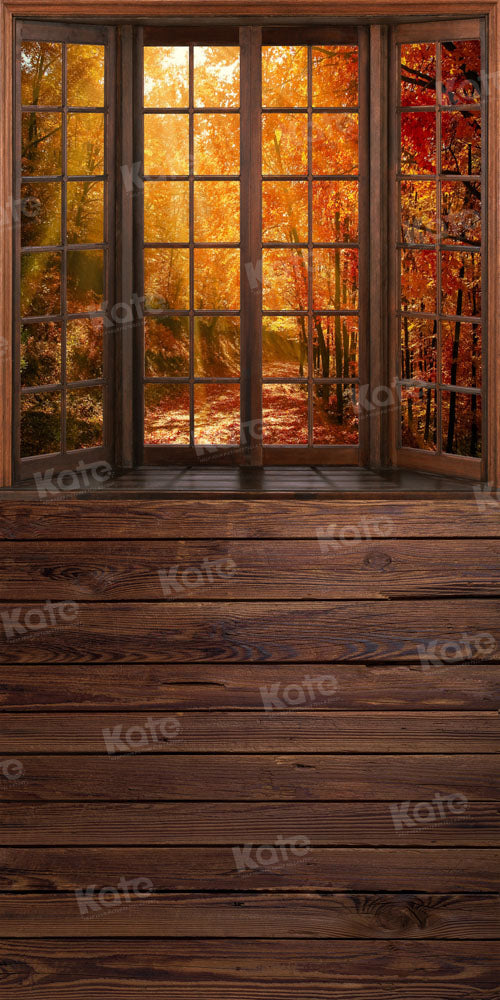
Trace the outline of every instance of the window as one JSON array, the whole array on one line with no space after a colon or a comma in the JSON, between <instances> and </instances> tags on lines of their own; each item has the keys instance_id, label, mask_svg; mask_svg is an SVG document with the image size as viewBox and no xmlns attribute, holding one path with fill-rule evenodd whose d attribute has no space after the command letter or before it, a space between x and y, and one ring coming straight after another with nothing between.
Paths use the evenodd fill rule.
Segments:
<instances>
[{"instance_id":1,"label":"window","mask_svg":"<svg viewBox=\"0 0 500 1000\"><path fill-rule=\"evenodd\" d=\"M391 80L387 97L370 89L371 35L364 25L112 27L19 22L14 202L22 207L15 230L15 461L18 479L46 466L63 468L100 459L130 464L366 465L378 444L378 462L479 479L486 469L486 237L487 231L485 38L483 22L472 20L391 27L385 69ZM374 139L374 119L387 123L388 153ZM376 295L382 297L381 323L372 322ZM373 176L381 177L380 204L375 200Z\"/></svg>"}]
</instances>

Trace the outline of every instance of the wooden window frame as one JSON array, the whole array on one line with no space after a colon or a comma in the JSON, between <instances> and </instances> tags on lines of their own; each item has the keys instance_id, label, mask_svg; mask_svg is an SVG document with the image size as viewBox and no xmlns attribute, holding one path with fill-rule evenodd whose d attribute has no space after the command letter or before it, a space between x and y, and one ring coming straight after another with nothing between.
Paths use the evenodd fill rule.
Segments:
<instances>
[{"instance_id":1,"label":"wooden window frame","mask_svg":"<svg viewBox=\"0 0 500 1000\"><path fill-rule=\"evenodd\" d=\"M100 5L83 0L0 0L2 119L0 125L0 205L10 204L13 162L13 45L16 17L74 22L86 21L120 26L120 62L123 82L129 87L133 52L131 24L139 21L168 24L171 17L178 23L199 23L221 17L234 23L314 24L335 23L336 19L367 26L370 37L370 136L372 155L370 175L370 385L385 385L383 373L388 371L387 336L389 321L389 275L385 262L389 230L388 193L389 124L384 96L384 69L391 24L400 23L401 7L393 0L355 0L355 4L328 0L284 0L243 2L239 0L191 0L187 19L185 2L177 0L146 0L140 3L129 0L104 0ZM488 120L489 154L487 166L488 216L487 241L488 279L487 288L488 346L486 379L488 386L487 457L483 464L483 477L496 490L500 485L500 339L499 332L500 292L498 220L500 193L500 152L498 146L500 101L500 23L498 13L499 0L437 0L432 11L432 21L482 18L488 50ZM12 486L12 328L13 312L12 279L14 263L11 228L6 223L4 210L0 232L0 348L0 486ZM124 387L134 365L134 331L123 329L119 345L119 369L127 378L118 380L117 393L122 395L117 431L115 462L122 467L129 467L135 462L131 446L132 434L131 400ZM394 415L380 407L372 417L369 450L365 463L378 470L394 462ZM132 194L123 189L118 193L121 215L118 244L133 224ZM404 11L406 21L429 21L431 17L426 0L410 0ZM125 263L118 277L117 298L125 302L130 273ZM120 121L121 152L132 151L128 122ZM432 456L432 471L441 472Z\"/></svg>"}]
</instances>

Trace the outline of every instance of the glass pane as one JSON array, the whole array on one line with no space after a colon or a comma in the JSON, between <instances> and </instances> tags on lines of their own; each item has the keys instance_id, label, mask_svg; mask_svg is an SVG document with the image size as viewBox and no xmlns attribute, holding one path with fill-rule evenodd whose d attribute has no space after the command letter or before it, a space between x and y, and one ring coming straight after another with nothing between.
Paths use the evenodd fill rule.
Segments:
<instances>
[{"instance_id":1,"label":"glass pane","mask_svg":"<svg viewBox=\"0 0 500 1000\"><path fill-rule=\"evenodd\" d=\"M69 106L88 107L104 107L105 101L104 85L105 81L105 47L101 45L69 44L67 48L67 102Z\"/></svg>"},{"instance_id":2,"label":"glass pane","mask_svg":"<svg viewBox=\"0 0 500 1000\"><path fill-rule=\"evenodd\" d=\"M401 297L403 310L422 312L436 312L437 306L437 259L435 251L419 250L401 251Z\"/></svg>"},{"instance_id":3,"label":"glass pane","mask_svg":"<svg viewBox=\"0 0 500 1000\"><path fill-rule=\"evenodd\" d=\"M312 46L313 106L318 107L351 107L358 104L358 50L356 46L332 45Z\"/></svg>"},{"instance_id":4,"label":"glass pane","mask_svg":"<svg viewBox=\"0 0 500 1000\"><path fill-rule=\"evenodd\" d=\"M263 114L262 121L262 163L264 175L306 175L308 168L308 122L307 115L287 113L283 114Z\"/></svg>"},{"instance_id":5,"label":"glass pane","mask_svg":"<svg viewBox=\"0 0 500 1000\"><path fill-rule=\"evenodd\" d=\"M202 445L220 445L239 444L240 438L240 387L236 384L199 384L194 386L195 432L195 443Z\"/></svg>"},{"instance_id":6,"label":"glass pane","mask_svg":"<svg viewBox=\"0 0 500 1000\"><path fill-rule=\"evenodd\" d=\"M197 181L194 185L194 233L196 242L238 242L240 237L240 186L238 181Z\"/></svg>"},{"instance_id":7,"label":"glass pane","mask_svg":"<svg viewBox=\"0 0 500 1000\"><path fill-rule=\"evenodd\" d=\"M437 203L436 182L426 181L401 181L401 241L410 244L437 243Z\"/></svg>"},{"instance_id":8,"label":"glass pane","mask_svg":"<svg viewBox=\"0 0 500 1000\"><path fill-rule=\"evenodd\" d=\"M187 242L189 238L189 183L176 181L160 181L158 182L145 182L144 193L144 234L146 242Z\"/></svg>"},{"instance_id":9,"label":"glass pane","mask_svg":"<svg viewBox=\"0 0 500 1000\"><path fill-rule=\"evenodd\" d=\"M189 48L178 46L145 46L144 51L144 107L171 108L189 107Z\"/></svg>"},{"instance_id":10,"label":"glass pane","mask_svg":"<svg viewBox=\"0 0 500 1000\"><path fill-rule=\"evenodd\" d=\"M165 316L157 319L146 317L145 322L145 375L152 377L181 377L189 375L190 340L189 335L189 318L182 316Z\"/></svg>"},{"instance_id":11,"label":"glass pane","mask_svg":"<svg viewBox=\"0 0 500 1000\"><path fill-rule=\"evenodd\" d=\"M67 240L68 244L102 243L104 239L104 182L88 180L90 181L72 181L67 183Z\"/></svg>"},{"instance_id":12,"label":"glass pane","mask_svg":"<svg viewBox=\"0 0 500 1000\"><path fill-rule=\"evenodd\" d=\"M263 445L308 445L308 386L301 384L264 384L263 389Z\"/></svg>"},{"instance_id":13,"label":"glass pane","mask_svg":"<svg viewBox=\"0 0 500 1000\"><path fill-rule=\"evenodd\" d=\"M104 282L104 253L99 250L67 251L67 291L66 296L68 313L76 313L101 310L103 304Z\"/></svg>"},{"instance_id":14,"label":"glass pane","mask_svg":"<svg viewBox=\"0 0 500 1000\"><path fill-rule=\"evenodd\" d=\"M21 396L21 458L40 455L56 453L60 451L61 443L61 395L57 392L51 393L35 393Z\"/></svg>"},{"instance_id":15,"label":"glass pane","mask_svg":"<svg viewBox=\"0 0 500 1000\"><path fill-rule=\"evenodd\" d=\"M401 377L404 379L431 382L436 382L437 360L437 320L412 318L404 315L401 321Z\"/></svg>"},{"instance_id":16,"label":"glass pane","mask_svg":"<svg viewBox=\"0 0 500 1000\"><path fill-rule=\"evenodd\" d=\"M21 242L23 246L38 246L61 245L61 183L46 182L37 184L24 184L21 188Z\"/></svg>"},{"instance_id":17,"label":"glass pane","mask_svg":"<svg viewBox=\"0 0 500 1000\"><path fill-rule=\"evenodd\" d=\"M460 323L442 322L442 383L467 387L477 387L481 386L482 371L481 373L481 328L479 324Z\"/></svg>"},{"instance_id":18,"label":"glass pane","mask_svg":"<svg viewBox=\"0 0 500 1000\"><path fill-rule=\"evenodd\" d=\"M239 115L234 113L226 114L197 114L193 116L194 128L194 174L199 175L223 175L227 174L240 175L240 122Z\"/></svg>"},{"instance_id":19,"label":"glass pane","mask_svg":"<svg viewBox=\"0 0 500 1000\"><path fill-rule=\"evenodd\" d=\"M403 447L415 448L420 450L435 451L437 438L437 413L436 390L430 387L421 387L411 386L401 388L401 439Z\"/></svg>"},{"instance_id":20,"label":"glass pane","mask_svg":"<svg viewBox=\"0 0 500 1000\"><path fill-rule=\"evenodd\" d=\"M181 310L189 308L189 250L178 248L156 248L144 250L144 287L146 299L146 307L149 311L158 312L169 310Z\"/></svg>"},{"instance_id":21,"label":"glass pane","mask_svg":"<svg viewBox=\"0 0 500 1000\"><path fill-rule=\"evenodd\" d=\"M68 174L75 176L87 176L103 174L104 170L104 114L69 113L67 117L67 140Z\"/></svg>"},{"instance_id":22,"label":"glass pane","mask_svg":"<svg viewBox=\"0 0 500 1000\"><path fill-rule=\"evenodd\" d=\"M430 106L436 104L436 47L434 43L401 44L401 105L406 106Z\"/></svg>"},{"instance_id":23,"label":"glass pane","mask_svg":"<svg viewBox=\"0 0 500 1000\"><path fill-rule=\"evenodd\" d=\"M315 315L314 320L313 347L313 369L315 377L324 378L358 378L359 328L359 321L357 317L349 316Z\"/></svg>"},{"instance_id":24,"label":"glass pane","mask_svg":"<svg viewBox=\"0 0 500 1000\"><path fill-rule=\"evenodd\" d=\"M239 317L203 316L195 319L194 349L194 377L217 377L221 378L238 377L240 373L240 322Z\"/></svg>"},{"instance_id":25,"label":"glass pane","mask_svg":"<svg viewBox=\"0 0 500 1000\"><path fill-rule=\"evenodd\" d=\"M73 389L67 392L66 403L66 447L68 451L101 446L103 442L103 387Z\"/></svg>"},{"instance_id":26,"label":"glass pane","mask_svg":"<svg viewBox=\"0 0 500 1000\"><path fill-rule=\"evenodd\" d=\"M103 323L102 319L95 317L73 319L67 322L66 339L66 378L68 382L86 381L103 378Z\"/></svg>"},{"instance_id":27,"label":"glass pane","mask_svg":"<svg viewBox=\"0 0 500 1000\"><path fill-rule=\"evenodd\" d=\"M318 249L313 251L313 286L314 310L333 309L358 309L358 304L359 275L358 270L358 251L347 249Z\"/></svg>"},{"instance_id":28,"label":"glass pane","mask_svg":"<svg viewBox=\"0 0 500 1000\"><path fill-rule=\"evenodd\" d=\"M314 388L314 444L331 445L357 445L359 440L358 429L358 408L357 395L358 391L356 385L338 385L316 384Z\"/></svg>"},{"instance_id":29,"label":"glass pane","mask_svg":"<svg viewBox=\"0 0 500 1000\"><path fill-rule=\"evenodd\" d=\"M353 242L358 239L358 181L313 181L313 239L316 243Z\"/></svg>"},{"instance_id":30,"label":"glass pane","mask_svg":"<svg viewBox=\"0 0 500 1000\"><path fill-rule=\"evenodd\" d=\"M471 181L465 182L451 181L442 183L442 238L445 243L480 245L481 241L481 190L479 182Z\"/></svg>"},{"instance_id":31,"label":"glass pane","mask_svg":"<svg viewBox=\"0 0 500 1000\"><path fill-rule=\"evenodd\" d=\"M35 324L26 324L21 327L21 385L24 387L57 384L61 381L61 325L56 323L37 323Z\"/></svg>"},{"instance_id":32,"label":"glass pane","mask_svg":"<svg viewBox=\"0 0 500 1000\"><path fill-rule=\"evenodd\" d=\"M355 174L358 170L358 114L345 114L341 113L331 114L326 112L313 115L313 137L312 144L313 174Z\"/></svg>"},{"instance_id":33,"label":"glass pane","mask_svg":"<svg viewBox=\"0 0 500 1000\"><path fill-rule=\"evenodd\" d=\"M292 378L307 377L308 371L308 316L291 317L275 316L266 316L263 320L263 378Z\"/></svg>"},{"instance_id":34,"label":"glass pane","mask_svg":"<svg viewBox=\"0 0 500 1000\"><path fill-rule=\"evenodd\" d=\"M263 252L263 308L267 310L306 310L308 306L308 251L301 249L270 249Z\"/></svg>"},{"instance_id":35,"label":"glass pane","mask_svg":"<svg viewBox=\"0 0 500 1000\"><path fill-rule=\"evenodd\" d=\"M473 110L466 110L462 111L442 111L442 173L455 173L465 175L481 173L481 119L479 113Z\"/></svg>"},{"instance_id":36,"label":"glass pane","mask_svg":"<svg viewBox=\"0 0 500 1000\"><path fill-rule=\"evenodd\" d=\"M263 242L308 243L308 182L280 181L264 181L262 190L263 206Z\"/></svg>"},{"instance_id":37,"label":"glass pane","mask_svg":"<svg viewBox=\"0 0 500 1000\"><path fill-rule=\"evenodd\" d=\"M442 311L444 315L450 315L479 316L481 312L481 255L477 253L442 252Z\"/></svg>"},{"instance_id":38,"label":"glass pane","mask_svg":"<svg viewBox=\"0 0 500 1000\"><path fill-rule=\"evenodd\" d=\"M55 315L60 314L61 300L61 253L40 253L36 252L21 255L21 316L32 316Z\"/></svg>"},{"instance_id":39,"label":"glass pane","mask_svg":"<svg viewBox=\"0 0 500 1000\"><path fill-rule=\"evenodd\" d=\"M53 176L60 175L62 171L61 147L62 143L62 115L57 113L33 112L24 112L22 116L22 142L21 165L23 176Z\"/></svg>"},{"instance_id":40,"label":"glass pane","mask_svg":"<svg viewBox=\"0 0 500 1000\"><path fill-rule=\"evenodd\" d=\"M239 90L240 80L240 49L236 46L194 46L194 107L215 108L238 107L240 96Z\"/></svg>"},{"instance_id":41,"label":"glass pane","mask_svg":"<svg viewBox=\"0 0 500 1000\"><path fill-rule=\"evenodd\" d=\"M443 391L442 396L442 447L444 452L465 456L477 458L481 456L481 396L477 394L468 394Z\"/></svg>"},{"instance_id":42,"label":"glass pane","mask_svg":"<svg viewBox=\"0 0 500 1000\"><path fill-rule=\"evenodd\" d=\"M23 105L62 106L62 47L61 43L33 41L23 41L21 52L21 97Z\"/></svg>"},{"instance_id":43,"label":"glass pane","mask_svg":"<svg viewBox=\"0 0 500 1000\"><path fill-rule=\"evenodd\" d=\"M308 99L308 88L307 84L308 70L308 58L307 47L303 46L281 45L283 46L262 46L262 101L263 107L279 107L283 108L294 107L307 107Z\"/></svg>"},{"instance_id":44,"label":"glass pane","mask_svg":"<svg viewBox=\"0 0 500 1000\"><path fill-rule=\"evenodd\" d=\"M442 44L442 65L443 101L444 105L479 103L481 95L481 42L477 39L469 41L455 41Z\"/></svg>"},{"instance_id":45,"label":"glass pane","mask_svg":"<svg viewBox=\"0 0 500 1000\"><path fill-rule=\"evenodd\" d=\"M401 173L406 174L433 174L436 170L436 115L432 112L410 112L401 114Z\"/></svg>"},{"instance_id":46,"label":"glass pane","mask_svg":"<svg viewBox=\"0 0 500 1000\"><path fill-rule=\"evenodd\" d=\"M189 116L185 114L145 114L144 119L144 170L146 175L189 175Z\"/></svg>"},{"instance_id":47,"label":"glass pane","mask_svg":"<svg viewBox=\"0 0 500 1000\"><path fill-rule=\"evenodd\" d=\"M146 444L158 444L189 445L190 439L190 393L189 384L146 384L144 388L145 404L144 440Z\"/></svg>"},{"instance_id":48,"label":"glass pane","mask_svg":"<svg viewBox=\"0 0 500 1000\"><path fill-rule=\"evenodd\" d=\"M194 288L195 310L237 310L240 306L240 253L238 249L220 248L211 249L205 248L195 248L194 253Z\"/></svg>"}]
</instances>

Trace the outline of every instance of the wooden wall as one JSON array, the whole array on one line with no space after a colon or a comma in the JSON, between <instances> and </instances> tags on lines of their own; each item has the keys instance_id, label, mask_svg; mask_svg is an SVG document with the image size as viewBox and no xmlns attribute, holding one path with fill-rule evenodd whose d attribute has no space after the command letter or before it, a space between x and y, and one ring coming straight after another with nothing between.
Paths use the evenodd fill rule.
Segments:
<instances>
[{"instance_id":1,"label":"wooden wall","mask_svg":"<svg viewBox=\"0 0 500 1000\"><path fill-rule=\"evenodd\" d=\"M221 501L89 500L5 501L0 508L0 795L0 983L4 1000L289 1000L299 994L305 1000L498 1000L498 920L500 796L498 792L500 531L498 505L463 500L409 501Z\"/></svg>"}]
</instances>

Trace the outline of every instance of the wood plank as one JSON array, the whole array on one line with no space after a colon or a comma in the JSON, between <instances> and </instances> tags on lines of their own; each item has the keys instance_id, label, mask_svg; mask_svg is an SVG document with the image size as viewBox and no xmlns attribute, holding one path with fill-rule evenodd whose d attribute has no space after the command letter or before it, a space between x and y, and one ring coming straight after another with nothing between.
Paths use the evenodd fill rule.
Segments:
<instances>
[{"instance_id":1,"label":"wood plank","mask_svg":"<svg viewBox=\"0 0 500 1000\"><path fill-rule=\"evenodd\" d=\"M179 712L168 715L145 713L46 713L42 714L4 713L0 732L0 754L127 753L226 753L279 752L291 747L295 753L500 753L500 721L498 712L399 712L383 713L367 712L293 711L273 710L273 700L268 700L270 710L261 712Z\"/></svg>"},{"instance_id":2,"label":"wood plank","mask_svg":"<svg viewBox=\"0 0 500 1000\"><path fill-rule=\"evenodd\" d=\"M371 891L480 892L500 890L500 850L436 849L311 848L308 839L294 836L289 844L280 836L278 843L260 847L258 843L215 847L165 847L5 848L0 851L0 892L77 892L82 886L95 885L97 891L107 886L117 885L122 877L148 879L154 892L249 892L258 890L305 891Z\"/></svg>"},{"instance_id":3,"label":"wood plank","mask_svg":"<svg viewBox=\"0 0 500 1000\"><path fill-rule=\"evenodd\" d=\"M73 500L58 492L55 499L46 501L2 499L0 510L0 537L7 540L40 539L170 539L180 538L193 539L228 538L317 538L317 531L328 532L328 538L336 539L344 532L357 528L363 536L367 531L375 537L375 529L392 531L392 537L409 538L500 537L500 505L495 493L486 488L478 492L477 499L395 500L310 500L306 495L296 500L280 500L279 507L274 500L187 500L142 498L125 500L104 494L98 499Z\"/></svg>"},{"instance_id":4,"label":"wood plank","mask_svg":"<svg viewBox=\"0 0 500 1000\"><path fill-rule=\"evenodd\" d=\"M476 658L476 644L487 634L487 647L480 645L484 660L500 661L500 601L491 599L373 602L255 602L243 603L209 602L72 604L55 609L46 605L5 604L0 614L5 629L0 635L0 663L91 662L213 662L218 661L331 662L335 660L359 661L416 661L421 657L429 668L434 660L451 656L457 662Z\"/></svg>"},{"instance_id":5,"label":"wood plank","mask_svg":"<svg viewBox=\"0 0 500 1000\"><path fill-rule=\"evenodd\" d=\"M231 845L249 842L271 843L280 838L307 837L313 846L356 845L363 846L432 847L449 846L492 847L499 844L500 836L500 802L468 802L465 811L448 817L453 822L441 822L438 800L433 805L436 822L419 822L414 821L416 801L409 803L408 816L413 822L405 822L401 830L393 820L390 802L217 802L217 808L210 802L176 802L174 810L168 802L104 802L86 801L84 806L80 803L58 802L4 803L0 807L0 844L13 846L144 845Z\"/></svg>"},{"instance_id":6,"label":"wood plank","mask_svg":"<svg viewBox=\"0 0 500 1000\"><path fill-rule=\"evenodd\" d=\"M180 894L152 895L144 899L107 908L99 906L97 911L82 915L74 896L31 894L0 894L0 931L5 938L28 937L128 937L138 939L145 937L247 937L292 938L301 937L390 939L394 938L441 939L497 938L499 934L499 896L494 894L368 894L271 894L261 893L240 895Z\"/></svg>"},{"instance_id":7,"label":"wood plank","mask_svg":"<svg viewBox=\"0 0 500 1000\"><path fill-rule=\"evenodd\" d=\"M139 540L119 541L13 542L0 544L0 600L85 600L208 600L373 599L418 596L500 595L500 541L474 539L395 541L384 539L361 540L353 537L344 541L274 540L271 547L268 540L155 541L148 545Z\"/></svg>"},{"instance_id":8,"label":"wood plank","mask_svg":"<svg viewBox=\"0 0 500 1000\"><path fill-rule=\"evenodd\" d=\"M154 1000L200 1000L200 996L209 1000L289 1000L300 990L302 1000L373 1000L460 1000L499 1000L500 959L489 941L426 941L424 949L419 941L293 940L293 948L284 940L150 940L142 938L136 951L127 940L0 940L3 997L7 1000L26 1000L27 993L38 1000L145 1000L145 969L148 982L154 980Z\"/></svg>"},{"instance_id":9,"label":"wood plank","mask_svg":"<svg viewBox=\"0 0 500 1000\"><path fill-rule=\"evenodd\" d=\"M87 665L48 663L42 670L37 666L0 666L0 709L16 711L88 710L212 710L233 709L262 710L264 697L275 697L284 704L305 694L306 703L301 706L312 710L327 708L332 711L360 710L395 711L400 710L495 711L500 703L500 666L489 664L433 664L431 670L422 670L420 665L312 664L160 664L97 664L90 672ZM326 689L336 688L332 697L320 694L319 685Z\"/></svg>"},{"instance_id":10,"label":"wood plank","mask_svg":"<svg viewBox=\"0 0 500 1000\"><path fill-rule=\"evenodd\" d=\"M23 756L15 770L15 778L2 783L3 801L71 801L90 800L113 801L177 801L181 800L242 801L311 801L352 800L393 802L431 800L437 791L442 795L465 795L470 801L497 799L498 761L496 755L285 755L204 755L182 754L173 756L159 755L153 758L147 755L94 756Z\"/></svg>"}]
</instances>

